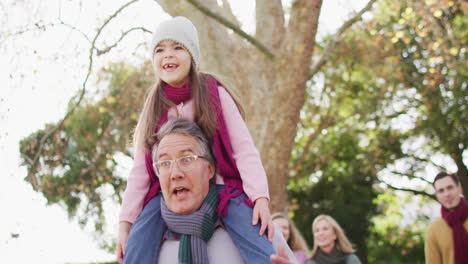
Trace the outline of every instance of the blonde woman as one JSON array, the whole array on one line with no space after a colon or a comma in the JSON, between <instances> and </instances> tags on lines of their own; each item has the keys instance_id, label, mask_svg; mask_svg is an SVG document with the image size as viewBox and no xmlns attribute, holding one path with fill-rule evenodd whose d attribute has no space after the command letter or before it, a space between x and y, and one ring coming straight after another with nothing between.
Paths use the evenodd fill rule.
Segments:
<instances>
[{"instance_id":1,"label":"blonde woman","mask_svg":"<svg viewBox=\"0 0 468 264\"><path fill-rule=\"evenodd\" d=\"M303 264L307 263L309 249L304 239L291 220L283 213L277 212L272 215L272 220L273 224L277 226L282 232L284 238L291 249L299 264Z\"/></svg>"},{"instance_id":2,"label":"blonde woman","mask_svg":"<svg viewBox=\"0 0 468 264\"><path fill-rule=\"evenodd\" d=\"M327 215L320 215L315 218L312 225L312 229L314 237L314 245L311 254L311 259L308 264L359 264L361 263L357 256L353 254L354 250L351 244L340 225L331 217Z\"/></svg>"}]
</instances>

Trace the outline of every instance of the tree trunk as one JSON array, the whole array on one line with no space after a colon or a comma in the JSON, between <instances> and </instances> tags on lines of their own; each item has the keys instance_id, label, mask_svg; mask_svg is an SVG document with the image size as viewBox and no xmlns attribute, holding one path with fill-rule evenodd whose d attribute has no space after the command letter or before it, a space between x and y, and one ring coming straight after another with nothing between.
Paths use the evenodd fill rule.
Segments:
<instances>
[{"instance_id":1,"label":"tree trunk","mask_svg":"<svg viewBox=\"0 0 468 264\"><path fill-rule=\"evenodd\" d=\"M460 180L463 190L463 194L466 200L468 197L468 170L466 166L463 161L463 149L458 148L458 146L454 146L454 152L452 153L452 157L455 162L457 166L457 174Z\"/></svg>"},{"instance_id":2,"label":"tree trunk","mask_svg":"<svg viewBox=\"0 0 468 264\"><path fill-rule=\"evenodd\" d=\"M255 143L261 155L263 163L269 179L271 202L271 211L284 210L287 205L286 189L288 174L288 164L293 146L299 119L299 114L304 102L306 84L310 76L310 68L322 0L298 0L293 3L290 13L289 22L286 26L283 9L280 0L257 0L256 5L256 39L271 51L275 58L271 59L254 46L238 36L229 32L227 28L213 19L206 16L185 1L174 1L163 0L158 1L165 11L172 15L184 15L193 21L199 31L202 55L201 70L217 73L227 78L229 82L234 83L235 92L240 96L246 111L246 120ZM216 0L200 0L199 2L214 12L220 14L224 14L224 17L234 19L228 6L220 7ZM239 21L230 21L238 26ZM222 1L226 6L228 1Z\"/></svg>"}]
</instances>

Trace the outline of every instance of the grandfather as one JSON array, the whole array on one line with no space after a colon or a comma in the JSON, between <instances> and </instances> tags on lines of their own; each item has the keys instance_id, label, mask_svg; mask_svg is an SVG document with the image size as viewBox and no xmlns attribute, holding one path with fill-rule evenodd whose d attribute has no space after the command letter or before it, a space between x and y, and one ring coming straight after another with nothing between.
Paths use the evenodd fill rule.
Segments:
<instances>
[{"instance_id":1,"label":"grandfather","mask_svg":"<svg viewBox=\"0 0 468 264\"><path fill-rule=\"evenodd\" d=\"M218 203L218 197L213 179L216 173L215 160L211 150L209 142L201 130L195 123L182 119L174 119L167 122L159 131L157 135L158 145L153 148L153 160L157 161L153 165L160 181L163 198L161 202L161 215L167 226L166 239L162 244L158 263L244 263L239 252L226 231L222 227L217 217L216 210ZM273 244L281 244L288 250L287 245L276 232Z\"/></svg>"}]
</instances>

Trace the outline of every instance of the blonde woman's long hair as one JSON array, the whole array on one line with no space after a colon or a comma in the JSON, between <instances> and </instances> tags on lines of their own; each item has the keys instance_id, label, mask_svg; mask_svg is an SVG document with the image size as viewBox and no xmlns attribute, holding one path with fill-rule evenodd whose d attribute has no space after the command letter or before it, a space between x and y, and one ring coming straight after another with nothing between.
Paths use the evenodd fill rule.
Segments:
<instances>
[{"instance_id":1,"label":"blonde woman's long hair","mask_svg":"<svg viewBox=\"0 0 468 264\"><path fill-rule=\"evenodd\" d=\"M294 251L303 250L306 254L308 258L309 256L309 252L310 252L307 244L305 240L293 222L284 214L280 212L279 212L272 214L272 220L279 219L283 219L287 220L289 228L290 233L289 237L287 241L288 246Z\"/></svg>"},{"instance_id":2,"label":"blonde woman's long hair","mask_svg":"<svg viewBox=\"0 0 468 264\"><path fill-rule=\"evenodd\" d=\"M328 215L322 215L324 214L317 216L314 220L312 226L312 232L314 236L314 245L311 253L311 257L313 258L317 252L318 248L318 246L315 240L315 235L314 231L316 226L319 221L325 221L329 224L330 224L337 237L335 244L339 250L340 250L345 253L349 254L354 252L353 246L349 240L346 236L344 231L334 218Z\"/></svg>"},{"instance_id":3,"label":"blonde woman's long hair","mask_svg":"<svg viewBox=\"0 0 468 264\"><path fill-rule=\"evenodd\" d=\"M194 121L198 124L209 139L211 140L217 129L217 114L213 108L211 103L208 89L206 84L209 77L215 78L222 87L227 91L234 101L242 117L244 117L244 111L239 101L225 84L221 82L220 78L211 74L198 72L192 61L191 68L189 74L189 80L192 91L192 98L194 102ZM147 92L145 101L133 135L133 142L136 147L143 147L148 150L151 150L152 146L156 143L155 130L163 112L174 106L174 103L169 100L164 94L162 87L164 82L157 77L154 85Z\"/></svg>"}]
</instances>

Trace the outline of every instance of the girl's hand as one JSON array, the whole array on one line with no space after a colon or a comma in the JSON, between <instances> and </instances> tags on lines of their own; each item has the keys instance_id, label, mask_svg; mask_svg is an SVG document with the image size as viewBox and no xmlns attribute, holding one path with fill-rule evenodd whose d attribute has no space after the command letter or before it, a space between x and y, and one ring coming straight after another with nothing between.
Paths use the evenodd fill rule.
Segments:
<instances>
[{"instance_id":1,"label":"girl's hand","mask_svg":"<svg viewBox=\"0 0 468 264\"><path fill-rule=\"evenodd\" d=\"M123 263L123 257L125 250L129 232L132 224L128 222L119 222L119 228L117 246L116 253L118 262L121 264Z\"/></svg>"},{"instance_id":2,"label":"girl's hand","mask_svg":"<svg viewBox=\"0 0 468 264\"><path fill-rule=\"evenodd\" d=\"M260 219L261 225L261 226L259 234L260 236L264 234L266 229L268 229L268 238L271 242L273 237L274 232L273 225L271 219L269 207L269 202L267 198L261 197L256 200L255 203L253 210L253 214L252 225L256 225Z\"/></svg>"}]
</instances>

